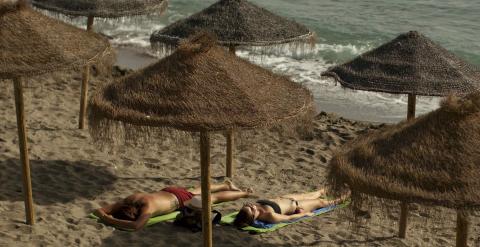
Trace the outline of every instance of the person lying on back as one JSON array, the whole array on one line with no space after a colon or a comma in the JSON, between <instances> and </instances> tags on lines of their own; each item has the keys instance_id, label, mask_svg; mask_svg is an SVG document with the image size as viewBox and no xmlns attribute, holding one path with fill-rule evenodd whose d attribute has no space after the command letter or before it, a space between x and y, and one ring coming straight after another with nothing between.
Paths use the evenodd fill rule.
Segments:
<instances>
[{"instance_id":1,"label":"person lying on back","mask_svg":"<svg viewBox=\"0 0 480 247\"><path fill-rule=\"evenodd\" d=\"M201 205L201 188L195 188L190 190L180 187L167 187L158 192L150 193L137 193L129 196L124 199L113 204L108 205L98 209L93 213L105 223L122 229L139 230L143 228L151 217L167 214L187 206L191 203L196 204L193 206ZM235 186L232 182L227 181L221 184L215 184L211 185L211 197L212 203L218 203L232 201L251 196L253 192L252 190L242 191Z\"/></svg>"},{"instance_id":2,"label":"person lying on back","mask_svg":"<svg viewBox=\"0 0 480 247\"><path fill-rule=\"evenodd\" d=\"M241 208L234 221L235 226L240 228L251 225L256 219L267 223L279 223L293 220L307 216L312 216L314 210L343 202L350 195L345 195L338 199L332 200L322 199L321 197L325 195L325 189L321 189L315 192L300 194L291 194L275 198L276 199L259 200L255 203L247 203Z\"/></svg>"}]
</instances>

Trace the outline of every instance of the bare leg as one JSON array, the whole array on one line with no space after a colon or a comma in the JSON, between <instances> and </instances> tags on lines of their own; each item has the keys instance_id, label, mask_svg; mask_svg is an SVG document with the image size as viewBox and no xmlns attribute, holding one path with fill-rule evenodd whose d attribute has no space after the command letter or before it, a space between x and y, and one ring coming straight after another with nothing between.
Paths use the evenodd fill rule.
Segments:
<instances>
[{"instance_id":1,"label":"bare leg","mask_svg":"<svg viewBox=\"0 0 480 247\"><path fill-rule=\"evenodd\" d=\"M224 202L233 201L237 200L241 198L245 198L250 196L250 194L249 192L237 191L222 191L220 192L212 193L211 196L212 203L219 203Z\"/></svg>"},{"instance_id":2,"label":"bare leg","mask_svg":"<svg viewBox=\"0 0 480 247\"><path fill-rule=\"evenodd\" d=\"M279 198L283 198L292 199L297 201L304 200L311 200L319 198L325 195L326 195L326 193L325 189L321 189L313 192L298 194L290 194L282 196Z\"/></svg>"},{"instance_id":3,"label":"bare leg","mask_svg":"<svg viewBox=\"0 0 480 247\"><path fill-rule=\"evenodd\" d=\"M303 209L304 212L311 212L317 209L334 205L338 204L342 199L331 200L327 200L318 198L319 199L299 200L298 202L298 206Z\"/></svg>"},{"instance_id":4,"label":"bare leg","mask_svg":"<svg viewBox=\"0 0 480 247\"><path fill-rule=\"evenodd\" d=\"M223 191L242 191L236 187L231 181L227 180L225 182L218 184L211 184L210 187L211 193L213 193ZM192 194L198 195L201 194L201 189L200 187L196 187L196 188L189 190Z\"/></svg>"}]
</instances>

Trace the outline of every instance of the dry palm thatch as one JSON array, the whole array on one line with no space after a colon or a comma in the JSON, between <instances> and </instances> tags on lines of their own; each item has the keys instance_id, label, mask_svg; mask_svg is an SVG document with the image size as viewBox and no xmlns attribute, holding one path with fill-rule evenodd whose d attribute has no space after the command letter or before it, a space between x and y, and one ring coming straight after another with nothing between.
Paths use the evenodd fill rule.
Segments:
<instances>
[{"instance_id":1,"label":"dry palm thatch","mask_svg":"<svg viewBox=\"0 0 480 247\"><path fill-rule=\"evenodd\" d=\"M360 137L331 160L328 177L332 191L337 192L344 191L347 187L352 190L353 209L378 203L377 198L402 201L399 229L399 236L405 239L407 226L408 203L415 203L452 208L457 210L457 247L466 247L468 238L468 211L480 210L480 183L478 179L480 175L480 152L478 148L480 144L480 91L461 99L451 97L444 101L441 108L417 119L404 122L369 135Z\"/></svg>"},{"instance_id":2,"label":"dry palm thatch","mask_svg":"<svg viewBox=\"0 0 480 247\"><path fill-rule=\"evenodd\" d=\"M68 25L34 11L23 2L18 3L0 4L0 79L5 79L37 75L54 71L76 67L91 63L104 55L109 53L110 46L107 40L99 35L92 33L88 33L70 25Z\"/></svg>"},{"instance_id":3,"label":"dry palm thatch","mask_svg":"<svg viewBox=\"0 0 480 247\"><path fill-rule=\"evenodd\" d=\"M400 94L409 94L431 96L445 96L450 94L465 95L478 89L480 85L480 70L464 61L418 32L412 31L401 35L391 41L344 64L332 67L321 75L333 77L345 87L362 90Z\"/></svg>"},{"instance_id":4,"label":"dry palm thatch","mask_svg":"<svg viewBox=\"0 0 480 247\"><path fill-rule=\"evenodd\" d=\"M218 131L229 129L248 129L271 126L287 122L301 124L299 119L312 117L313 110L313 98L308 90L284 77L276 75L262 68L237 57L214 44L216 40L211 35L201 34L182 44L175 53L158 62L119 81L108 85L91 99L89 121L94 137L105 138L112 137L119 138L116 122L126 123L125 129L132 129L142 128L136 133L159 127L172 128L187 132ZM137 134L131 138L138 138Z\"/></svg>"},{"instance_id":5,"label":"dry palm thatch","mask_svg":"<svg viewBox=\"0 0 480 247\"><path fill-rule=\"evenodd\" d=\"M441 206L457 209L480 209L480 184L478 179L480 175L480 152L478 148L480 144L480 93L476 92L462 99L451 97L444 101L441 108L424 116L360 137L333 158L330 164L329 178L335 191L341 191L347 184L354 192L387 199Z\"/></svg>"},{"instance_id":6,"label":"dry palm thatch","mask_svg":"<svg viewBox=\"0 0 480 247\"><path fill-rule=\"evenodd\" d=\"M144 14L157 13L159 14L165 11L168 5L168 0L32 0L32 4L36 7L63 14L73 16L87 16L107 18L116 18L126 16L142 15Z\"/></svg>"},{"instance_id":7,"label":"dry palm thatch","mask_svg":"<svg viewBox=\"0 0 480 247\"><path fill-rule=\"evenodd\" d=\"M152 46L163 53L169 53L178 45L179 41L188 37L201 30L206 30L215 34L218 38L219 44L226 46L260 46L266 49L280 49L287 45L292 50L312 48L315 37L314 33L304 26L298 23L276 15L245 0L221 0L205 9L185 19L180 20L152 34L151 39Z\"/></svg>"}]
</instances>

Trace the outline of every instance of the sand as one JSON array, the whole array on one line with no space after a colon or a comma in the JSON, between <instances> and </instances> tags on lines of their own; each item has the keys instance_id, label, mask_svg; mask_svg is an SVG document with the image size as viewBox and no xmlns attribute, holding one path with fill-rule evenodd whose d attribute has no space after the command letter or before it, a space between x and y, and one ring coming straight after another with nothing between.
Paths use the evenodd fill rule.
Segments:
<instances>
[{"instance_id":1,"label":"sand","mask_svg":"<svg viewBox=\"0 0 480 247\"><path fill-rule=\"evenodd\" d=\"M198 147L177 145L167 138L135 148L119 147L115 152L103 151L94 145L87 130L77 130L77 118L79 105L80 75L79 71L58 73L28 80L25 90L25 101L32 172L36 224L32 227L25 224L25 220L12 83L8 80L0 83L0 246L201 246L201 233L192 233L187 229L178 228L169 223L162 223L134 233L119 231L87 218L88 214L105 203L117 200L136 192L152 192L169 185L193 186L199 184L199 160ZM252 186L261 197L270 197L295 192L310 191L322 186L328 162L335 151L347 141L370 129L377 129L376 125L343 119L332 114L322 113L315 118L314 132L310 138L282 137L276 133L265 130L255 131L236 146L235 157L236 168L234 182L244 188ZM371 210L365 213L366 222L359 230L354 229L341 213L331 213L263 235L253 235L228 227L214 227L214 246L453 246L455 242L455 212L441 208L425 211L415 204L411 213L407 239L396 238L399 204L392 204L390 213L383 218L380 210ZM212 172L214 181L220 182L224 179L225 141L221 135L214 135L212 145ZM480 246L480 214L471 217L470 246ZM223 205L217 208L226 214L242 205L243 201ZM95 89L106 80L96 76L90 89ZM444 217L435 220L436 214Z\"/></svg>"}]
</instances>

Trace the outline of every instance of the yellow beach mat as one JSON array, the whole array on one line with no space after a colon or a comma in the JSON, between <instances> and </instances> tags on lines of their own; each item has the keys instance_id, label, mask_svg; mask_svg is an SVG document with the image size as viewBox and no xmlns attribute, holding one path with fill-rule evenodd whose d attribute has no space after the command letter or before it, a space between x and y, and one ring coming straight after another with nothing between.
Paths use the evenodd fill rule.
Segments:
<instances>
[{"instance_id":1,"label":"yellow beach mat","mask_svg":"<svg viewBox=\"0 0 480 247\"><path fill-rule=\"evenodd\" d=\"M348 206L349 202L347 201L342 204L321 208L313 211L314 215L312 216L307 216L294 220L287 222L272 224L256 220L252 225L246 227L240 229L246 231L257 234L261 233L272 232L283 227L305 220L330 212L337 209L344 208ZM233 225L234 220L238 212L235 212L222 217L221 224L229 225Z\"/></svg>"}]
</instances>

